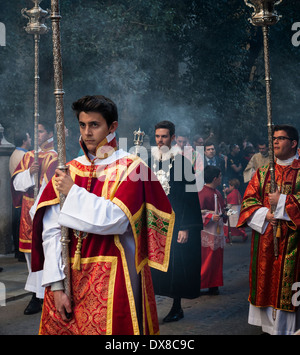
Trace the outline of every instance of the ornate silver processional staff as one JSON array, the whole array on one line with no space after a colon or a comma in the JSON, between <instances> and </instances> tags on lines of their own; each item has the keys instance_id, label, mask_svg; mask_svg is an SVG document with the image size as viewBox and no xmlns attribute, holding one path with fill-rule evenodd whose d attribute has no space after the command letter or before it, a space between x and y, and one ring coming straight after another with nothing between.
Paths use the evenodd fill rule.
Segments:
<instances>
[{"instance_id":1,"label":"ornate silver processional staff","mask_svg":"<svg viewBox=\"0 0 300 355\"><path fill-rule=\"evenodd\" d=\"M68 168L66 165L65 133L63 95L64 97L63 82L62 60L61 49L60 20L61 19L59 7L59 0L51 0L51 16L52 28L53 50L54 76L54 91L56 107L56 117L57 139L58 163L58 169L67 173ZM64 286L66 295L71 299L71 280L70 273L69 250L69 241L68 228L61 226L61 233L62 255L62 261L64 265L64 274L65 272ZM66 197L60 192L60 207L62 208Z\"/></svg>"},{"instance_id":2,"label":"ornate silver processional staff","mask_svg":"<svg viewBox=\"0 0 300 355\"><path fill-rule=\"evenodd\" d=\"M250 7L254 9L250 21L254 26L258 26L262 27L264 43L265 78L266 86L266 92L268 128L269 153L270 169L271 181L270 192L273 193L275 192L277 188L275 178L274 158L273 137L272 109L271 90L270 64L269 45L269 27L275 24L279 21L280 17L275 10L275 6L281 3L283 0L244 0L245 4ZM276 236L277 232L277 228L273 228L274 252L275 257L278 258L278 241Z\"/></svg>"},{"instance_id":3,"label":"ornate silver processional staff","mask_svg":"<svg viewBox=\"0 0 300 355\"><path fill-rule=\"evenodd\" d=\"M138 157L140 154L140 146L144 145L143 144L143 142L145 134L139 127L139 129L137 132L136 130L133 132L134 136L135 153Z\"/></svg>"},{"instance_id":4,"label":"ornate silver processional staff","mask_svg":"<svg viewBox=\"0 0 300 355\"><path fill-rule=\"evenodd\" d=\"M29 22L25 28L26 32L30 34L34 35L35 51L34 55L35 61L35 78L34 101L34 161L38 164L38 134L39 112L39 53L39 48L40 36L48 32L48 28L45 24L45 20L49 17L48 11L43 10L39 5L42 0L32 0L34 6L31 10L27 10L27 8L20 10L23 16L29 19ZM38 173L35 173L34 176L35 181L34 194L34 201L38 194Z\"/></svg>"}]
</instances>

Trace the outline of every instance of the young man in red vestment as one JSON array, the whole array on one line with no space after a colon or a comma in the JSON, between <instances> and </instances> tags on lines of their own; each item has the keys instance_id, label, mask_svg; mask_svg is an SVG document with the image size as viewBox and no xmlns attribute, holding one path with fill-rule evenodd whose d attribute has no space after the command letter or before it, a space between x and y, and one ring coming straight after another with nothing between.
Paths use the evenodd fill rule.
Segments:
<instances>
[{"instance_id":1,"label":"young man in red vestment","mask_svg":"<svg viewBox=\"0 0 300 355\"><path fill-rule=\"evenodd\" d=\"M171 206L160 184L152 172L140 158L117 148L115 133L118 126L118 114L116 105L109 99L103 96L85 96L74 103L73 107L78 119L81 136L80 141L84 154L69 163L69 175L57 170L56 175L46 187L40 199L34 219L34 247L32 268L36 270L43 268L43 284L46 288L40 330L40 334L95 334L118 335L159 334L159 329L155 299L150 270L150 266L163 271L168 269L170 245L175 216ZM70 240L71 286L71 301L64 292L64 266L61 259L60 226L68 227ZM61 211L59 205L59 191L67 196ZM66 312L71 314L71 319L67 318Z\"/></svg>"},{"instance_id":2,"label":"young man in red vestment","mask_svg":"<svg viewBox=\"0 0 300 355\"><path fill-rule=\"evenodd\" d=\"M53 140L53 128L51 124L46 121L38 123L38 144L39 148L38 157L38 163L34 162L34 150L26 152L22 159L16 168L12 176L11 182L11 186L13 203L15 207L21 207L21 212L19 234L19 250L25 254L29 273L25 287L25 290L33 292L33 297L23 313L27 315L38 313L41 309L41 300L44 296L44 289L41 285L42 272L33 273L31 269L32 231L32 221L29 212L34 203L34 187L35 185L34 174L38 173L39 177L38 181L39 185L39 189L43 188L54 175L57 164L57 154L54 149Z\"/></svg>"},{"instance_id":3,"label":"young man in red vestment","mask_svg":"<svg viewBox=\"0 0 300 355\"><path fill-rule=\"evenodd\" d=\"M201 272L201 289L209 289L209 294L214 295L219 295L219 286L223 286L223 258L225 242L224 229L224 223L226 219L223 215L224 209L225 207L223 197L216 187L220 186L222 179L222 174L220 169L215 166L211 165L204 168L204 178L205 184L203 188L199 193L199 198L203 221L203 229L201 233L201 238L202 250L201 255L202 259Z\"/></svg>"},{"instance_id":4,"label":"young man in red vestment","mask_svg":"<svg viewBox=\"0 0 300 355\"><path fill-rule=\"evenodd\" d=\"M275 335L286 334L293 334L300 326L299 302L297 302L297 290L300 280L300 161L297 153L298 139L298 131L294 127L287 125L276 125L273 130L273 142L275 158L275 178L278 189L275 193L270 193L270 171L269 166L259 168L249 183L244 196L238 226L243 226L247 224L253 229L251 251L250 278L250 292L249 297L250 307L248 320L250 324L261 326L263 331ZM273 229L276 228L278 251L278 258L275 257L274 250ZM275 210L273 214L271 210L272 205Z\"/></svg>"},{"instance_id":5,"label":"young man in red vestment","mask_svg":"<svg viewBox=\"0 0 300 355\"><path fill-rule=\"evenodd\" d=\"M239 179L231 179L229 182L229 187L224 190L227 195L226 200L227 207L231 209L234 213L229 215L228 221L224 226L224 231L226 238L226 242L229 243L230 241L229 232L232 237L241 237L244 242L247 240L247 235L244 228L237 228L236 226L238 221L241 208L242 197L238 189L240 185ZM229 227L228 225L229 222Z\"/></svg>"}]
</instances>

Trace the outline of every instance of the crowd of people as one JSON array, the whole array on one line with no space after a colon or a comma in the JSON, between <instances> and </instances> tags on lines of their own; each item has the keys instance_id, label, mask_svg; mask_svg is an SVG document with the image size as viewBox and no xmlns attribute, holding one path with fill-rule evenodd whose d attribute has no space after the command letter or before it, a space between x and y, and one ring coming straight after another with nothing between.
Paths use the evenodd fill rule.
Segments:
<instances>
[{"instance_id":1,"label":"crowd of people","mask_svg":"<svg viewBox=\"0 0 300 355\"><path fill-rule=\"evenodd\" d=\"M197 135L192 141L191 149L197 150L198 145L204 145L203 165L199 164L195 166L196 175L204 169L204 187L200 186L199 196L204 226L201 234L202 254L201 285L208 287L213 294L218 292L217 285L223 285L222 270L224 241L223 234L227 233L227 241L230 243L232 236L240 235L244 241L247 237L244 228L249 226L252 230L250 275L250 292L249 299L250 305L248 323L262 327L263 331L269 334L292 334L300 328L300 316L299 305L295 300L297 295L295 291L299 285L300 269L299 201L300 177L299 171L300 165L298 144L299 140L298 132L295 127L283 124L273 127L273 143L275 166L274 192L272 188L268 147L266 142L259 142L256 152L252 143L245 141L241 150L238 144L232 144L227 148L223 142L218 145L220 153L217 153L216 143L209 139L204 139ZM230 215L228 208L235 210L235 214ZM227 205L227 212L224 216L225 207L223 197ZM223 184L223 195L218 189ZM183 131L179 130L178 135L184 135ZM178 141L183 141L181 136Z\"/></svg>"},{"instance_id":2,"label":"crowd of people","mask_svg":"<svg viewBox=\"0 0 300 355\"><path fill-rule=\"evenodd\" d=\"M242 145L217 143L213 136L206 138L197 135L191 139L184 127L176 127L171 121L161 121L152 128L156 144L148 162L119 148L116 136L118 125L118 112L115 103L103 96L86 96L73 103L72 107L79 125L82 154L68 163L68 173L57 169L57 154L54 148L53 137L55 131L44 122L39 123L39 147L38 164L26 143L30 137L25 134L11 160L19 159L11 169L11 182L14 206L19 212L14 215L20 222L19 233L15 232L15 246L19 241L19 251L25 254L28 268L27 290L34 294L24 314L33 314L43 309L39 334L159 334L155 294L173 298L172 308L162 321L175 322L185 317L180 303L182 298L198 298L204 290L211 295L218 295L223 284L223 259L225 242L231 243L234 237L247 241L246 226L252 229L249 323L261 326L263 331L273 334L291 334L300 328L299 310L293 303L294 290L291 286L300 281L299 215L300 165L298 153L298 131L293 127L285 125L274 127L273 143L276 160L276 181L280 190L270 193L270 182L268 144L260 141L256 146L245 140ZM68 229L71 294L65 292L66 262L62 254L61 227ZM270 247L274 243L272 231L276 226L278 234L278 255L271 254ZM65 196L64 205L60 206L61 193ZM38 184L39 196L34 196L34 189ZM22 258L17 251L15 257Z\"/></svg>"},{"instance_id":3,"label":"crowd of people","mask_svg":"<svg viewBox=\"0 0 300 355\"><path fill-rule=\"evenodd\" d=\"M258 168L269 164L268 141L260 141L256 143L252 143L246 139L240 145L236 143L227 144L223 141L219 143L215 140L213 133L207 138L203 139L200 135L195 135L193 138L186 138L186 144L191 146L194 150L199 151L199 147L203 147L204 162L203 160L204 168L208 165L213 165L220 168L222 175L222 182L221 186L229 187L229 181L236 178L239 182L238 189L242 196L244 193L248 183ZM180 128L178 132L179 138L176 139L183 140L179 135L183 134L187 137L189 137L187 131ZM198 169L202 169L201 164Z\"/></svg>"},{"instance_id":4,"label":"crowd of people","mask_svg":"<svg viewBox=\"0 0 300 355\"><path fill-rule=\"evenodd\" d=\"M210 134L208 138L204 138L197 134L191 139L188 131L185 127L178 127L174 141L175 147L180 148L181 152L192 164L198 181L197 186L203 221L203 229L201 233L201 289L208 289L208 295L219 295L219 287L223 286L223 259L225 242L232 244L233 239L245 242L247 238L245 227L237 228L243 195L247 185L258 168L264 165L268 165L268 146L266 142L259 142L256 149L252 143L245 140L241 148L238 144L227 145L224 141L218 144L213 134Z\"/></svg>"}]
</instances>

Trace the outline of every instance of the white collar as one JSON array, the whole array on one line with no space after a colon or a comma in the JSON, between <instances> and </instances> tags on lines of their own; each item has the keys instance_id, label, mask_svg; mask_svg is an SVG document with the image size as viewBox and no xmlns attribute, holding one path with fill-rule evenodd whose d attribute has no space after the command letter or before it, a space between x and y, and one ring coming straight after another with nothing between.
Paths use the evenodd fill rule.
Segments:
<instances>
[{"instance_id":1,"label":"white collar","mask_svg":"<svg viewBox=\"0 0 300 355\"><path fill-rule=\"evenodd\" d=\"M164 149L160 149L160 148L156 146L157 147L151 147L151 152L153 156L156 160L162 161L169 160L182 152L179 146L174 146L170 149L166 146L161 147Z\"/></svg>"},{"instance_id":2,"label":"white collar","mask_svg":"<svg viewBox=\"0 0 300 355\"><path fill-rule=\"evenodd\" d=\"M54 137L52 137L47 140L48 141L43 142L41 146L43 147L44 146L48 144L53 142L54 141ZM42 152L44 150L40 147L38 147L38 152ZM53 146L53 149L49 150L50 151L55 151Z\"/></svg>"},{"instance_id":3,"label":"white collar","mask_svg":"<svg viewBox=\"0 0 300 355\"><path fill-rule=\"evenodd\" d=\"M110 156L104 159L96 159L95 161L95 165L108 165L113 163L118 160L130 155L131 154L121 149L119 149L116 151ZM92 164L91 163L87 158L85 155L82 155L73 160L75 160L79 162L84 165L90 166ZM92 162L92 160L97 157L92 155L93 154L88 153L90 161L91 160Z\"/></svg>"},{"instance_id":4,"label":"white collar","mask_svg":"<svg viewBox=\"0 0 300 355\"><path fill-rule=\"evenodd\" d=\"M283 160L277 159L276 162L278 165L285 166L291 165L294 160L299 158L298 152L296 155L286 160Z\"/></svg>"}]
</instances>

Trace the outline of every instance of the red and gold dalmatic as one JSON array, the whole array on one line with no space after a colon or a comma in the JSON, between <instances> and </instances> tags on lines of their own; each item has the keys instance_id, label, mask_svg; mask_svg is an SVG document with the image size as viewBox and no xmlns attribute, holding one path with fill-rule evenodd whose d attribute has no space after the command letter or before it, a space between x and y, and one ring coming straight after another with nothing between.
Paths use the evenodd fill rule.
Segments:
<instances>
[{"instance_id":1,"label":"red and gold dalmatic","mask_svg":"<svg viewBox=\"0 0 300 355\"><path fill-rule=\"evenodd\" d=\"M162 189L161 185L151 171L138 156L128 155L108 165L94 165L93 160L90 165L83 164L76 160L69 163L70 174L75 184L86 189L96 195L105 197L121 208L129 219L135 242L135 267L141 278L143 322L142 334L159 334L159 329L155 299L150 270L150 266L164 271L168 269L170 246L175 216L168 199ZM71 266L72 304L72 319L69 323L64 322L55 310L52 291L48 287L46 290L40 330L40 334L88 334L125 335L140 334L134 299L125 252L118 235L103 235L89 234L82 239L81 256L81 270L74 270ZM46 207L59 203L59 197L52 180L46 187L40 200L34 221L35 237L32 268L35 272L43 266L43 254L41 244L42 220ZM72 267L77 244L78 232L70 229L70 261Z\"/></svg>"},{"instance_id":2,"label":"red and gold dalmatic","mask_svg":"<svg viewBox=\"0 0 300 355\"><path fill-rule=\"evenodd\" d=\"M283 166L275 164L276 183L279 188L281 193L287 195L286 202L286 211L291 221L279 220L279 233L278 237L279 251L279 256L277 260L274 255L273 230L272 226L269 224L264 234L253 231L252 237L251 254L252 258L250 266L250 291L249 300L252 305L259 307L266 307L270 306L276 309L285 311L296 312L296 307L292 303L292 298L294 291L292 291L292 285L296 282L300 281L300 166L300 160L294 160L291 166ZM270 189L270 174L269 167L264 167L257 170L256 174L249 183L244 196L238 226L242 226L246 224L247 219L257 210L262 207L270 208L268 196Z\"/></svg>"},{"instance_id":3,"label":"red and gold dalmatic","mask_svg":"<svg viewBox=\"0 0 300 355\"><path fill-rule=\"evenodd\" d=\"M13 181L17 174L29 169L34 161L34 151L30 151L26 153L13 174L11 180L11 188L13 204L15 208L21 208L21 212L19 236L19 251L26 253L31 253L32 241L32 221L29 212L34 203L34 187L30 188L25 192L16 191L13 186ZM39 174L39 188L41 187L43 180L47 183L49 182L55 173L55 170L57 166L57 154L54 150L53 141L49 142L46 142L42 145L41 150L38 154L38 162L40 167Z\"/></svg>"}]
</instances>

